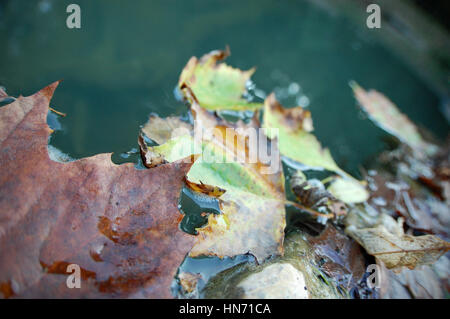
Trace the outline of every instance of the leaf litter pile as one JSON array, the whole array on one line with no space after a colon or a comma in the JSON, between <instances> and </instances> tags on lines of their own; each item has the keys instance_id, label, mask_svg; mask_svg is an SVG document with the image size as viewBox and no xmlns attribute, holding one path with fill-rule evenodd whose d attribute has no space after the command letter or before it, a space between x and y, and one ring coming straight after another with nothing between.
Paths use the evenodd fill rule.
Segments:
<instances>
[{"instance_id":1,"label":"leaf litter pile","mask_svg":"<svg viewBox=\"0 0 450 319\"><path fill-rule=\"evenodd\" d=\"M284 108L272 93L259 102L249 97L246 86L254 70L242 71L221 62L229 55L228 51L213 51L199 59L192 57L181 73L178 88L189 109L189 121L176 117L161 118L153 115L137 134L143 169L138 169L131 163L117 165L111 162L111 154L101 154L77 160L57 160L48 142L51 131L46 121L51 99L58 83L54 83L31 96L14 98L0 89L0 99L5 105L0 108L0 295L4 298L253 298L299 298L295 291L283 286L284 271L301 272L305 298L444 298L449 293L449 260L446 254L450 247L450 142L443 146L425 139L418 128L385 96L373 90L367 91L352 81L351 87L360 106L374 122L393 136L396 147L379 155L372 166L362 170L363 180L359 180L341 169L315 136L311 113L302 107ZM191 234L182 230L180 224L185 217L179 210L181 189L188 189L197 200L217 203L218 212L201 212L201 222ZM180 267L186 259L209 258L215 262L245 255L253 257L206 278L200 269L185 271ZM250 151L256 140L270 149L276 161L270 163L260 153L250 162ZM68 289L68 266L73 264L80 266L81 288ZM370 268L376 264L377 284L370 286ZM210 129L212 133L198 140L194 131ZM242 132L254 128L259 133L255 141ZM205 154L227 158L227 161L209 161ZM327 172L327 177L319 181L313 174L318 171ZM278 269L273 280L270 269Z\"/></svg>"}]
</instances>

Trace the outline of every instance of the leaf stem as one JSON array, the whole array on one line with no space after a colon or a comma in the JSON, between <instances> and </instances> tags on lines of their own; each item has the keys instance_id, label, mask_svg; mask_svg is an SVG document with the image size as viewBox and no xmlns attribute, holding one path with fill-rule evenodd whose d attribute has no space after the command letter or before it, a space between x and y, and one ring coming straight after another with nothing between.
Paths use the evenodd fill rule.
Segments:
<instances>
[{"instance_id":1,"label":"leaf stem","mask_svg":"<svg viewBox=\"0 0 450 319\"><path fill-rule=\"evenodd\" d=\"M63 117L67 116L65 115L67 114L58 111L49 106L50 111L51 111L57 114L58 115L62 116Z\"/></svg>"}]
</instances>

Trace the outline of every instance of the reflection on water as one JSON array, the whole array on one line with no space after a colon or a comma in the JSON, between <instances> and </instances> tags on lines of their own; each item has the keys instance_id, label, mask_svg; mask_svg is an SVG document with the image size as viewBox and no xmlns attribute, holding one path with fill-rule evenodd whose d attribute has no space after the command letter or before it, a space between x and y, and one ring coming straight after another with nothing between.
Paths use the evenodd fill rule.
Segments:
<instances>
[{"instance_id":1,"label":"reflection on water","mask_svg":"<svg viewBox=\"0 0 450 319\"><path fill-rule=\"evenodd\" d=\"M60 121L63 130L55 132L51 143L70 156L76 158L102 152L124 153L136 147L139 125L145 123L151 111L163 116L185 113L185 106L174 97L173 90L183 66L192 55L201 55L213 49L223 48L228 44L233 52L228 62L245 70L256 65L257 71L253 78L256 96L267 94L274 90L283 104L290 106L297 104L307 106L313 115L317 135L324 145L328 146L342 168L354 173L367 157L384 147L379 138L385 134L366 119L360 119L348 82L353 79L365 87L374 88L386 94L415 121L427 127L440 137L446 136L448 125L438 111L439 98L399 60L375 41L374 33L363 26L355 25L339 15L332 15L306 1L258 1L253 2L231 1L140 1L126 2L117 0L77 1L82 10L82 30L67 29L65 25L67 1L44 0L38 1L6 1L0 2L0 37L2 45L0 52L0 82L11 95L29 95L55 80L64 79L54 96L52 107L69 115ZM117 155L116 160L127 160Z\"/></svg>"}]
</instances>

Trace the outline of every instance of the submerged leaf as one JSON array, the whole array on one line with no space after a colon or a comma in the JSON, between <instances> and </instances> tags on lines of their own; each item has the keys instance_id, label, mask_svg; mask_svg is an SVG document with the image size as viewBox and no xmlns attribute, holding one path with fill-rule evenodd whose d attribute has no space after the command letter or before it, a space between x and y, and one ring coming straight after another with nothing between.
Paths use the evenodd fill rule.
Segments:
<instances>
[{"instance_id":1,"label":"submerged leaf","mask_svg":"<svg viewBox=\"0 0 450 319\"><path fill-rule=\"evenodd\" d=\"M131 163L116 165L111 162L110 154L102 154L66 163L53 162L48 156L47 141L51 131L46 122L50 100L57 85L55 83L29 97L20 97L13 103L0 108L0 162L2 167L0 175L0 290L4 297L47 298L81 298L142 297L165 298L171 297L170 287L177 269L193 245L194 237L178 230L182 216L177 207L180 192L185 174L191 168L192 163L176 162L148 170L136 170ZM67 271L70 264L79 265L81 273L81 289L69 289L65 283L72 271Z\"/></svg>"},{"instance_id":2,"label":"submerged leaf","mask_svg":"<svg viewBox=\"0 0 450 319\"><path fill-rule=\"evenodd\" d=\"M217 50L205 55L199 60L195 57L192 57L184 68L179 79L179 88L181 89L185 86L189 86L197 98L200 105L205 108L211 110L254 110L262 107L262 104L249 102L242 97L246 92L246 83L254 72L254 69L243 71L229 66L224 63L217 63L225 58L229 55L229 51L221 51Z\"/></svg>"},{"instance_id":3,"label":"submerged leaf","mask_svg":"<svg viewBox=\"0 0 450 319\"><path fill-rule=\"evenodd\" d=\"M372 121L390 134L395 136L402 142L407 144L414 149L429 152L433 152L434 147L423 140L416 126L405 114L401 113L397 106L384 95L374 90L366 91L355 82L351 82L351 86L354 92L355 97L363 109L369 116Z\"/></svg>"}]
</instances>

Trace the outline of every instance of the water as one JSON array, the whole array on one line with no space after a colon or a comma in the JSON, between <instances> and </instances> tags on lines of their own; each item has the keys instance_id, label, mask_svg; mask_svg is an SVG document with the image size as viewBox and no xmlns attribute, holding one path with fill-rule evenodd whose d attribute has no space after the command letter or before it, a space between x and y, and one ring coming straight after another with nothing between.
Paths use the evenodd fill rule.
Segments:
<instances>
[{"instance_id":1,"label":"water","mask_svg":"<svg viewBox=\"0 0 450 319\"><path fill-rule=\"evenodd\" d=\"M233 52L228 63L244 69L257 66L253 80L258 90L267 93L275 90L284 105L293 106L298 102L308 106L313 115L317 137L328 147L339 164L354 175L369 156L383 149L384 145L380 138L386 134L368 120L360 117L348 83L352 79L367 88L374 88L385 93L409 116L441 138L448 133L448 125L438 110L440 99L416 74L377 41L374 32L361 25L356 25L340 15L333 15L307 1L257 1L253 2L231 1L98 1L78 0L82 13L82 30L72 30L65 28L66 6L74 1L11 1L5 0L0 3L0 82L11 95L29 95L56 80L64 79L54 96L52 106L68 116L60 120L61 130L54 134L50 143L74 159L102 152L124 153L136 148L139 126L145 123L149 114L154 112L162 116L184 114L187 107L175 99L173 91L183 66L192 55L199 56L213 49L223 48L228 44ZM113 160L120 162L127 161L126 157L115 156Z\"/></svg>"}]
</instances>

